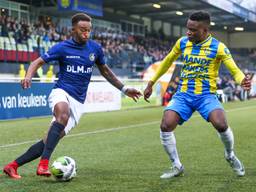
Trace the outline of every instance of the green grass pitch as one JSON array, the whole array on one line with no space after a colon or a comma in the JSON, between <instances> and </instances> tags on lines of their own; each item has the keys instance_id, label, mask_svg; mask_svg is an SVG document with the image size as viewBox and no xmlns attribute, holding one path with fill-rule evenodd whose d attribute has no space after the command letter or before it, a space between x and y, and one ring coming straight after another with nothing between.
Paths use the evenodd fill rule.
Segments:
<instances>
[{"instance_id":1,"label":"green grass pitch","mask_svg":"<svg viewBox=\"0 0 256 192\"><path fill-rule=\"evenodd\" d=\"M242 178L236 177L223 157L223 146L218 137L215 130L196 113L192 117L187 123L176 129L176 137L179 154L185 169L185 176L164 181L159 178L160 174L169 167L169 161L159 141L159 124L161 119L163 108L157 107L141 108L111 112L91 113L83 116L79 125L65 138L59 144L53 154L51 162L59 156L67 155L75 159L78 167L77 177L70 182L57 182L52 178L44 178L36 176L36 168L38 160L32 162L20 168L19 172L22 176L22 180L11 180L2 173L0 177L0 192L7 192L106 192L190 192L256 192L256 153L255 149L256 143L256 100L250 101L229 103L224 105L229 123L235 133L235 148L238 156L244 164L246 169L246 176ZM50 117L0 122L0 166L2 167L22 153L33 143L44 135L50 122Z\"/></svg>"}]
</instances>

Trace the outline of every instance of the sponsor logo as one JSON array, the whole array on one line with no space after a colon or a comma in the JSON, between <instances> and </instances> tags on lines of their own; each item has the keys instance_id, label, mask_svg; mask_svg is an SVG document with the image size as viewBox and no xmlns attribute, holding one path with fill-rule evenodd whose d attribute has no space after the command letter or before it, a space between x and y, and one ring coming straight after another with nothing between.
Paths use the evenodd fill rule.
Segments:
<instances>
[{"instance_id":1,"label":"sponsor logo","mask_svg":"<svg viewBox=\"0 0 256 192\"><path fill-rule=\"evenodd\" d=\"M95 62L95 54L93 53L92 52L89 56L89 60L93 62L94 60Z\"/></svg>"},{"instance_id":2,"label":"sponsor logo","mask_svg":"<svg viewBox=\"0 0 256 192\"><path fill-rule=\"evenodd\" d=\"M187 55L184 55L181 57L183 62L185 63L183 64L192 63L196 63L202 65L209 65L211 61L210 59L201 58L199 57L195 57Z\"/></svg>"},{"instance_id":3,"label":"sponsor logo","mask_svg":"<svg viewBox=\"0 0 256 192\"><path fill-rule=\"evenodd\" d=\"M207 56L211 54L211 50L206 48L205 47L204 52Z\"/></svg>"},{"instance_id":4,"label":"sponsor logo","mask_svg":"<svg viewBox=\"0 0 256 192\"><path fill-rule=\"evenodd\" d=\"M92 67L81 66L67 65L67 72L73 73L77 73L75 74L80 73L86 73L84 74L92 73Z\"/></svg>"},{"instance_id":5,"label":"sponsor logo","mask_svg":"<svg viewBox=\"0 0 256 192\"><path fill-rule=\"evenodd\" d=\"M19 94L16 96L7 96L1 97L0 103L2 108L7 109L18 108L22 108L39 107L43 107L47 106L47 95L35 95L31 93L30 95L24 96Z\"/></svg>"},{"instance_id":6,"label":"sponsor logo","mask_svg":"<svg viewBox=\"0 0 256 192\"><path fill-rule=\"evenodd\" d=\"M81 56L69 55L67 56L66 57L66 58L75 59L79 59L80 57Z\"/></svg>"},{"instance_id":7,"label":"sponsor logo","mask_svg":"<svg viewBox=\"0 0 256 192\"><path fill-rule=\"evenodd\" d=\"M59 2L61 6L61 7L66 8L70 6L71 2L70 0L60 0Z\"/></svg>"}]
</instances>

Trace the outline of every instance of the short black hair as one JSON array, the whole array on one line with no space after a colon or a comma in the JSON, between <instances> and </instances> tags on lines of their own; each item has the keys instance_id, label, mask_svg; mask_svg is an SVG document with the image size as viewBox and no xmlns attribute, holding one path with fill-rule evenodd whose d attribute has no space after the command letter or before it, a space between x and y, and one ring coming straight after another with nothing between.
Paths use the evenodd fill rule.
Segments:
<instances>
[{"instance_id":1,"label":"short black hair","mask_svg":"<svg viewBox=\"0 0 256 192\"><path fill-rule=\"evenodd\" d=\"M195 11L197 12L193 12L190 16L189 19L193 21L201 21L209 25L210 25L211 20L210 15L208 12L204 11Z\"/></svg>"},{"instance_id":2,"label":"short black hair","mask_svg":"<svg viewBox=\"0 0 256 192\"><path fill-rule=\"evenodd\" d=\"M91 22L91 20L92 20L90 16L84 13L76 13L78 14L73 15L71 20L72 22L72 26L76 25L79 21L86 21Z\"/></svg>"}]
</instances>

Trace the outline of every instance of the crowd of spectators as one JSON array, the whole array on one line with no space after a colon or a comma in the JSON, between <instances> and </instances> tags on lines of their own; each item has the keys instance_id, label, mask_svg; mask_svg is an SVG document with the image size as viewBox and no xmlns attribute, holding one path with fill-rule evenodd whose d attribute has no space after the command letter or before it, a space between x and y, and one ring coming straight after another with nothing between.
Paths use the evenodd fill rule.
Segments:
<instances>
[{"instance_id":1,"label":"crowd of spectators","mask_svg":"<svg viewBox=\"0 0 256 192\"><path fill-rule=\"evenodd\" d=\"M159 41L159 39L149 35L145 37L133 35L120 31L110 29L102 27L95 27L91 35L93 39L99 42L102 46L106 57L106 61L111 67L124 68L128 68L132 66L139 67L141 71L150 64L160 60L167 54L173 42L169 40L165 41L163 40ZM70 28L66 27L61 27L56 23L52 22L51 17L39 17L36 21L29 23L24 19L19 20L10 16L2 15L0 18L0 35L4 37L13 37L16 43L26 44L28 40L32 36L37 37L37 41L39 50L43 49L41 46L43 42L55 41L56 42L62 41L67 39L71 37L71 32Z\"/></svg>"},{"instance_id":2,"label":"crowd of spectators","mask_svg":"<svg viewBox=\"0 0 256 192\"><path fill-rule=\"evenodd\" d=\"M67 27L58 28L51 20L50 17L40 17L35 21L29 24L27 20L25 19L18 20L17 18L12 17L5 15L0 15L0 35L4 37L12 37L15 39L16 43L22 43L26 44L29 38L31 38L31 35L36 35L40 36L43 41L56 41L56 42L65 40L66 39L70 36L70 32Z\"/></svg>"},{"instance_id":3,"label":"crowd of spectators","mask_svg":"<svg viewBox=\"0 0 256 192\"><path fill-rule=\"evenodd\" d=\"M174 43L176 39L164 38L164 34L156 36L152 34L145 34L145 36L137 36L120 31L102 27L94 27L92 34L92 38L100 43L103 47L106 58L106 62L112 67L122 68L137 67L142 70L151 64L164 58ZM37 38L38 47L40 48L43 42L55 41L56 42L62 41L70 38L71 34L70 28L61 26L57 23L52 22L51 18L42 16L29 24L26 19L19 19L4 15L0 15L0 35L6 37L13 37L17 43L27 44L28 39L35 35ZM255 68L256 49L231 49L231 51L237 61L248 68ZM40 53L45 50L40 49Z\"/></svg>"},{"instance_id":4,"label":"crowd of spectators","mask_svg":"<svg viewBox=\"0 0 256 192\"><path fill-rule=\"evenodd\" d=\"M148 36L145 37L132 35L127 33L114 31L109 29L99 27L94 29L93 38L97 41L103 46L108 65L109 64L112 66L118 66L122 68L126 68L130 66L138 66L143 69L151 64L164 58L164 57L168 52L171 46L172 42L168 41L160 41L154 37Z\"/></svg>"},{"instance_id":5,"label":"crowd of spectators","mask_svg":"<svg viewBox=\"0 0 256 192\"><path fill-rule=\"evenodd\" d=\"M246 99L244 93L245 93L240 85L236 84L233 78L229 75L224 75L226 76L222 76L217 83L217 88L223 90L223 92L226 96L228 101L238 100L242 100L241 101Z\"/></svg>"},{"instance_id":6,"label":"crowd of spectators","mask_svg":"<svg viewBox=\"0 0 256 192\"><path fill-rule=\"evenodd\" d=\"M170 49L175 42L175 39L166 39L163 34L159 36L146 34L143 36L138 36L120 31L102 27L94 27L91 35L93 39L99 42L102 46L105 54L106 62L110 67L115 68L130 69L128 68L137 67L141 71L148 67L150 64L163 59L165 55L167 55ZM0 36L9 37L13 37L16 43L21 43L26 44L31 37L37 37L38 51L44 51L42 46L43 42L52 42L50 41L59 42L68 39L71 35L71 30L67 27L62 27L57 23L52 22L51 17L39 17L36 21L29 23L24 19L19 20L15 18L4 15L0 16ZM235 58L240 68L250 68L251 65L255 70L255 62L251 62L256 59L256 49L230 49ZM235 84L233 80L229 76L223 75L218 84L218 88L223 90L228 97L229 100L233 100L234 98L243 99L241 87ZM225 72L225 68L221 67L220 71Z\"/></svg>"},{"instance_id":7,"label":"crowd of spectators","mask_svg":"<svg viewBox=\"0 0 256 192\"><path fill-rule=\"evenodd\" d=\"M30 35L30 30L31 32L30 26L26 20L24 19L23 19L19 21L15 18L4 15L0 15L0 24L1 36L7 37L10 35L15 38L16 42L21 43L25 43L28 39Z\"/></svg>"}]
</instances>

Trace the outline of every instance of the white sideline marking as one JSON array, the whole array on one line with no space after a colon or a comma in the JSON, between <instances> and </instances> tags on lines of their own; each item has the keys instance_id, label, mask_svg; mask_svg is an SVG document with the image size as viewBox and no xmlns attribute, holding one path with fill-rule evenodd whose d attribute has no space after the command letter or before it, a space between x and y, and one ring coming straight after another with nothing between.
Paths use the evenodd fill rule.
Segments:
<instances>
[{"instance_id":1,"label":"white sideline marking","mask_svg":"<svg viewBox=\"0 0 256 192\"><path fill-rule=\"evenodd\" d=\"M121 130L138 127L142 127L144 126L151 125L155 124L160 123L160 119L159 121L152 121L147 123L143 123L126 126L123 126L111 128L99 130L87 132L83 132L75 134L72 134L65 136L65 138L70 137L74 137L88 135L96 134L101 133L112 132L116 131ZM30 141L26 141L17 143L2 145L0 145L0 148L4 148L13 147L17 146L32 143L34 143L38 140L28 140ZM227 112L232 112L239 111L243 110L256 108L256 106L246 106L248 107L234 108L236 109L224 110ZM200 117L200 115L199 115L195 115L191 118Z\"/></svg>"},{"instance_id":2,"label":"white sideline marking","mask_svg":"<svg viewBox=\"0 0 256 192\"><path fill-rule=\"evenodd\" d=\"M83 132L75 134L72 134L65 136L65 138L70 137L75 137L85 135L90 135L99 133L103 133L116 131L126 129L137 127L141 127L154 124L160 123L160 121L152 121L152 122L137 124L127 126L123 126L112 128L105 129L93 131L87 132ZM17 146L30 143L34 143L40 140L28 140L30 141L26 141L18 143L8 144L4 145L0 145L0 148L6 148L10 147Z\"/></svg>"}]
</instances>

